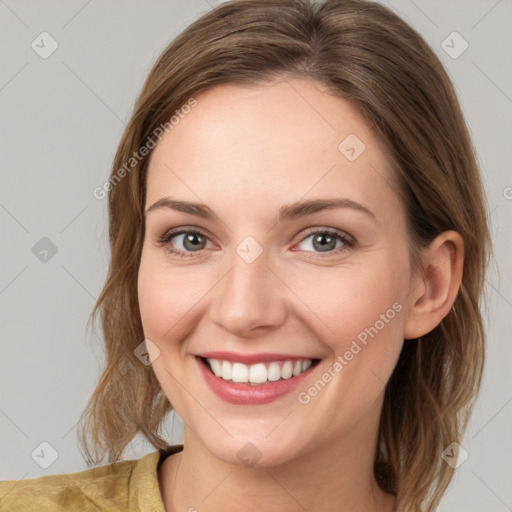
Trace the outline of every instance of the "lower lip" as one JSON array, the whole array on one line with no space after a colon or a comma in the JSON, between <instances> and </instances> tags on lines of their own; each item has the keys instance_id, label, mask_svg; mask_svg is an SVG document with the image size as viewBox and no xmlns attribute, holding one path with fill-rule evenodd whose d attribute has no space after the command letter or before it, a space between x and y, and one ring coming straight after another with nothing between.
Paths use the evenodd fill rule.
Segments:
<instances>
[{"instance_id":1,"label":"lower lip","mask_svg":"<svg viewBox=\"0 0 512 512\"><path fill-rule=\"evenodd\" d=\"M246 383L234 383L218 377L211 371L207 368L205 363L198 357L196 357L201 372L206 382L215 394L224 400L230 403L240 405L265 404L273 401L289 393L298 387L317 365L312 366L298 376L262 384L253 385Z\"/></svg>"}]
</instances>

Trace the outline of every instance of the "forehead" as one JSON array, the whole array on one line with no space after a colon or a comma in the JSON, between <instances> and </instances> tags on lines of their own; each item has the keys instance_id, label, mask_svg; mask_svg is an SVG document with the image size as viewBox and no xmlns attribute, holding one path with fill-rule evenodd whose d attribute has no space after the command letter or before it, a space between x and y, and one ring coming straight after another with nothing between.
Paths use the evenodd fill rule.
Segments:
<instances>
[{"instance_id":1,"label":"forehead","mask_svg":"<svg viewBox=\"0 0 512 512\"><path fill-rule=\"evenodd\" d=\"M230 84L217 86L197 96L197 106L182 112L179 122L159 142L153 152L148 170L147 191L147 205L167 194L191 201L202 200L214 209L218 207L225 212L236 204L239 214L242 207L278 209L282 204L307 199L342 196L364 204L373 204L376 216L387 206L398 208L397 186L384 147L355 107L349 102L331 95L317 82L289 78L257 87Z\"/></svg>"}]
</instances>

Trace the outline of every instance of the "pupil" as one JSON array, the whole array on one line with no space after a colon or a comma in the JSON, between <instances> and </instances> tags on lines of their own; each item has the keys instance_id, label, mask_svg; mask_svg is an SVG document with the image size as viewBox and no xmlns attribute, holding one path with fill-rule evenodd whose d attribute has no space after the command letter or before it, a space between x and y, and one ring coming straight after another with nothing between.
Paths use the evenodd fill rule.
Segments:
<instances>
[{"instance_id":1,"label":"pupil","mask_svg":"<svg viewBox=\"0 0 512 512\"><path fill-rule=\"evenodd\" d=\"M318 249L323 252L324 252L330 249L335 249L336 239L330 235L321 234L316 236L313 241L314 247Z\"/></svg>"},{"instance_id":2,"label":"pupil","mask_svg":"<svg viewBox=\"0 0 512 512\"><path fill-rule=\"evenodd\" d=\"M185 247L193 249L201 249L201 235L192 233L193 234L187 234L184 240L184 243ZM189 243L193 244L189 247L187 247L188 243ZM199 243L197 243L197 239L200 239Z\"/></svg>"}]
</instances>

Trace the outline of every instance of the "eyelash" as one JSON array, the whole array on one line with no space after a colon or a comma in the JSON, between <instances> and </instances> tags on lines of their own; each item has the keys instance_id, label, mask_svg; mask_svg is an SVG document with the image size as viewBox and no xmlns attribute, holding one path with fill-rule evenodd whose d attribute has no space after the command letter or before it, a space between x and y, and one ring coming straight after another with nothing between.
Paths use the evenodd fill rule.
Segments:
<instances>
[{"instance_id":1,"label":"eyelash","mask_svg":"<svg viewBox=\"0 0 512 512\"><path fill-rule=\"evenodd\" d=\"M312 229L298 242L301 243L312 235L325 234L332 236L343 243L343 246L337 248L331 251L328 251L323 254L318 252L314 258L318 257L322 258L340 254L342 252L349 250L355 246L356 242L354 238L341 231L333 229ZM196 229L187 229L179 228L175 230L172 230L157 238L157 243L165 249L170 254L183 258L189 258L195 256L194 252L186 252L176 249L168 243L176 236L183 234L196 234L206 238L208 238L206 234L200 230ZM199 253L205 249L202 249L196 253ZM304 251L308 253L313 251Z\"/></svg>"}]
</instances>

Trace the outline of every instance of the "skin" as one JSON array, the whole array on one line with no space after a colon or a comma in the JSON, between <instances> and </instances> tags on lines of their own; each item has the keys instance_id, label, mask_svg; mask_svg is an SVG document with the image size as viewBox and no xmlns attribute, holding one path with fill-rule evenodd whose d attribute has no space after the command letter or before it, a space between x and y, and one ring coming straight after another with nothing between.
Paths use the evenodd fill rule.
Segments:
<instances>
[{"instance_id":1,"label":"skin","mask_svg":"<svg viewBox=\"0 0 512 512\"><path fill-rule=\"evenodd\" d=\"M372 470L384 390L406 339L414 339L432 330L448 313L456 297L462 275L463 245L460 235L452 231L441 234L424 253L425 276L411 275L406 230L406 215L384 147L352 103L329 95L321 84L297 78L287 78L256 87L229 84L215 87L197 96L198 105L157 143L148 170L146 209L163 197L206 204L216 213L218 220L204 219L165 207L148 212L138 283L140 309L145 335L161 350L152 367L162 388L185 424L184 451L166 458L159 472L160 491L167 511L265 510L274 511L390 511L396 508L395 498L379 489ZM194 354L212 350L283 353L322 359L303 386L269 404L235 405L223 401L210 390L199 371ZM397 302L402 308L306 405L298 401L297 393L311 387L367 326L372 326ZM376 218L351 208L326 209L301 218L276 223L279 208L301 200L346 197L369 208ZM179 258L157 242L158 237L177 227L199 228L207 234L203 248L195 252L179 234L167 244L192 256ZM307 228L338 229L356 239L355 246L320 252ZM349 161L337 147L350 134L355 134L367 147L355 161ZM250 264L238 255L235 248L249 235L264 249L260 256ZM260 451L260 458L253 467L244 466L236 453L250 441Z\"/></svg>"}]
</instances>

